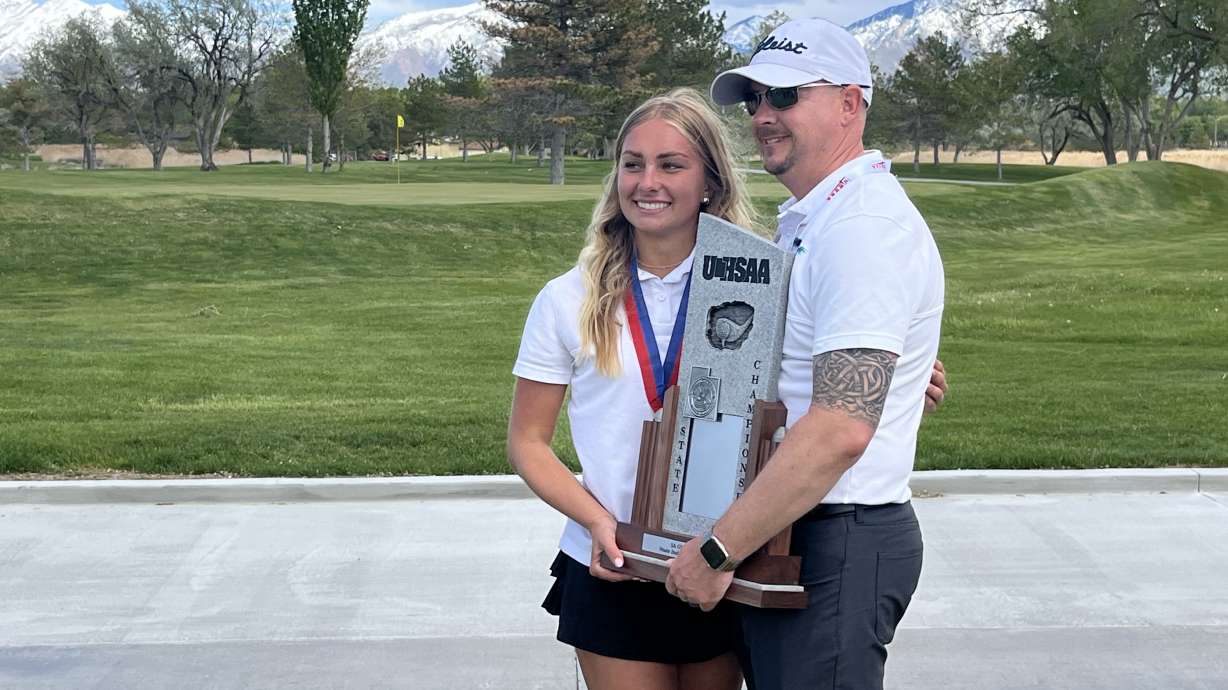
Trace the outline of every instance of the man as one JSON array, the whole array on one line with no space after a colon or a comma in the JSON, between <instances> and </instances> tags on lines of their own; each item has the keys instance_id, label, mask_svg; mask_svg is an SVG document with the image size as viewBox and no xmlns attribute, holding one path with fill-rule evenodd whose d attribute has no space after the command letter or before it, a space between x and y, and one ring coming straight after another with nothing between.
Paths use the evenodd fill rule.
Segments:
<instances>
[{"instance_id":1,"label":"man","mask_svg":"<svg viewBox=\"0 0 1228 690\"><path fill-rule=\"evenodd\" d=\"M802 611L741 608L744 644L742 661L750 688L882 688L887 646L915 590L921 570L922 538L910 501L909 481L925 393L937 354L944 295L942 264L930 231L878 151L864 151L862 137L872 93L870 64L864 50L849 33L831 22L813 19L784 23L759 45L748 66L720 74L712 84L712 98L719 104L746 103L765 168L793 193L779 213L778 245L794 251L779 392L788 410L788 433L767 468L716 523L710 536L689 541L672 563L666 589L705 610L718 602L731 582L731 568L793 522L793 551L800 556L810 606Z\"/></svg>"}]
</instances>

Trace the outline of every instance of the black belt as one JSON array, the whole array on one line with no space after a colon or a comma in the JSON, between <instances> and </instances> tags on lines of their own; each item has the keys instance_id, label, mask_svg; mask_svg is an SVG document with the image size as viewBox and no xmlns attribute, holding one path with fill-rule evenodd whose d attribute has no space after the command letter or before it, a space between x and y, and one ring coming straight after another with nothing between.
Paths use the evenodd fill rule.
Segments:
<instances>
[{"instance_id":1,"label":"black belt","mask_svg":"<svg viewBox=\"0 0 1228 690\"><path fill-rule=\"evenodd\" d=\"M855 504L820 504L810 511L799 518L798 522L820 520L847 515L868 514L880 513L890 511L904 511L910 508L910 502L892 503L875 505Z\"/></svg>"}]
</instances>

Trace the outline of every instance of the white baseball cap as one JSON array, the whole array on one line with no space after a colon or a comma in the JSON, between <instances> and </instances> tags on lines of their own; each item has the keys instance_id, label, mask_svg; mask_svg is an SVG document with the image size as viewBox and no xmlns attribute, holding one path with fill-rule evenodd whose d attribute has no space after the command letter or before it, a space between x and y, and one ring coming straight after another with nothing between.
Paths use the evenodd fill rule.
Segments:
<instances>
[{"instance_id":1,"label":"white baseball cap","mask_svg":"<svg viewBox=\"0 0 1228 690\"><path fill-rule=\"evenodd\" d=\"M712 100L719 105L730 105L741 102L751 90L751 81L770 87L790 87L822 81L838 84L855 84L860 86L866 106L870 105L872 97L871 66L865 50L847 30L827 20L813 18L789 21L776 28L756 47L748 66L726 71L717 76L711 86Z\"/></svg>"}]
</instances>

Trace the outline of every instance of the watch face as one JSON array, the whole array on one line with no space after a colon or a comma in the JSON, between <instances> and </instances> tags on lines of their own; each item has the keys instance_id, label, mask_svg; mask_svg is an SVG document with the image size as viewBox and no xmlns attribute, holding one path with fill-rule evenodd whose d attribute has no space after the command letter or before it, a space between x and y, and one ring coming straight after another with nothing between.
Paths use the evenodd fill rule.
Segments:
<instances>
[{"instance_id":1,"label":"watch face","mask_svg":"<svg viewBox=\"0 0 1228 690\"><path fill-rule=\"evenodd\" d=\"M727 556L724 551L716 541L712 539L707 539L700 547L701 554L710 567L714 569L718 569L727 561Z\"/></svg>"}]
</instances>

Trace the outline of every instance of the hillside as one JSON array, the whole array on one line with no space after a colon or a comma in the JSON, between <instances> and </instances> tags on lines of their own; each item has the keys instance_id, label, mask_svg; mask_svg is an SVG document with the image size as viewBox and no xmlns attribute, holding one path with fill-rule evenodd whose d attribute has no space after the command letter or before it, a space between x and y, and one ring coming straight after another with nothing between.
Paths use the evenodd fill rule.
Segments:
<instances>
[{"instance_id":1,"label":"hillside","mask_svg":"<svg viewBox=\"0 0 1228 690\"><path fill-rule=\"evenodd\" d=\"M401 166L407 184L397 186L388 165L360 163L326 179L279 166L237 166L213 173L131 171L0 173L0 373L0 473L127 471L267 475L505 473L502 442L515 352L525 312L542 283L573 265L606 162L576 162L588 185L555 188L533 167L441 161ZM1228 401L1222 337L1228 326L1228 174L1168 163L1140 163L1002 189L906 183L937 238L948 276L941 355L951 372L952 398L921 430L920 468L989 468L1228 465ZM783 192L766 181L756 183L758 209L768 216ZM569 458L565 426L557 447Z\"/></svg>"}]
</instances>

